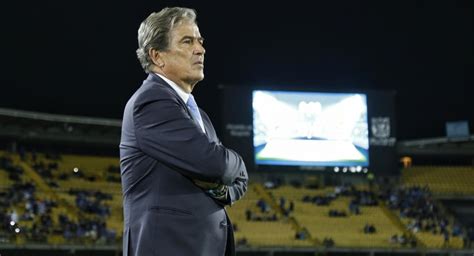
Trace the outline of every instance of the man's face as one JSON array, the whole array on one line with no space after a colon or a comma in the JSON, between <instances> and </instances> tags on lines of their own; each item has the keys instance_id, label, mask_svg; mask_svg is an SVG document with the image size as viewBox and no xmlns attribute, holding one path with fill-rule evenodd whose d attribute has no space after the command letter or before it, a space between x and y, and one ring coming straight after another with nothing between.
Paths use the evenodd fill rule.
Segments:
<instances>
[{"instance_id":1,"label":"man's face","mask_svg":"<svg viewBox=\"0 0 474 256\"><path fill-rule=\"evenodd\" d=\"M177 23L171 32L170 37L170 43L167 51L162 52L162 58L164 62L163 73L171 80L179 84L185 83L186 84L193 85L204 79L204 58L205 50L203 46L203 39L200 34L199 29L193 22L185 22Z\"/></svg>"}]
</instances>

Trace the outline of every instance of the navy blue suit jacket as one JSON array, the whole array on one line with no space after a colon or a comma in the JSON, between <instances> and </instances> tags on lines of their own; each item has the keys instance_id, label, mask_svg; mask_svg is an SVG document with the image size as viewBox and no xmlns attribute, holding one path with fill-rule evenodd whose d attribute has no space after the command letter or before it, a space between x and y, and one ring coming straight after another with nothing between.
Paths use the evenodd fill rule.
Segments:
<instances>
[{"instance_id":1,"label":"navy blue suit jacket","mask_svg":"<svg viewBox=\"0 0 474 256\"><path fill-rule=\"evenodd\" d=\"M248 175L243 161L237 153L224 147L217 137L209 117L201 110L206 133L202 132L201 128L194 121L186 105L178 95L165 81L155 74L150 74L126 105L123 118L120 153L124 214L123 256L176 255L186 255L218 256L235 254L233 234L233 230L224 208L225 204L231 204L243 196L247 188ZM213 198L202 189L193 183L193 179L228 185L227 201L220 201Z\"/></svg>"}]
</instances>

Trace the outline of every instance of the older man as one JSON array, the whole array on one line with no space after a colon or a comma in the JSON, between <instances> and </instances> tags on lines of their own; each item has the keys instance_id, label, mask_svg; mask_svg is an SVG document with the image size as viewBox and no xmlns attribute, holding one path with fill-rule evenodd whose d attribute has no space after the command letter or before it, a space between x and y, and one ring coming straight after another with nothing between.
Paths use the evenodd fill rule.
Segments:
<instances>
[{"instance_id":1,"label":"older man","mask_svg":"<svg viewBox=\"0 0 474 256\"><path fill-rule=\"evenodd\" d=\"M124 256L175 255L189 255L218 256L235 254L232 226L224 208L242 197L246 191L248 178L245 166L240 156L220 143L209 117L199 108L191 93L195 85L204 78L203 68L205 51L201 34L195 20L195 10L175 7L164 9L157 13L153 13L142 22L138 32L138 48L137 55L148 77L126 104L123 120L120 154L124 209Z\"/></svg>"}]
</instances>

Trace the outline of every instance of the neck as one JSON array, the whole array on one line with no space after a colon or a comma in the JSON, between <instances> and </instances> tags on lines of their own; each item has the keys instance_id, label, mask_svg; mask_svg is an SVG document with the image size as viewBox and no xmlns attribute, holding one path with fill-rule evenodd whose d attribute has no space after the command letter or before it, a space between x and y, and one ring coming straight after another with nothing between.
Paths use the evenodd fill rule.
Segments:
<instances>
[{"instance_id":1,"label":"neck","mask_svg":"<svg viewBox=\"0 0 474 256\"><path fill-rule=\"evenodd\" d=\"M183 91L187 93L191 93L196 83L189 83L189 82L177 79L176 79L165 74L162 70L158 69L153 70L154 73L157 73L163 76L177 84Z\"/></svg>"}]
</instances>

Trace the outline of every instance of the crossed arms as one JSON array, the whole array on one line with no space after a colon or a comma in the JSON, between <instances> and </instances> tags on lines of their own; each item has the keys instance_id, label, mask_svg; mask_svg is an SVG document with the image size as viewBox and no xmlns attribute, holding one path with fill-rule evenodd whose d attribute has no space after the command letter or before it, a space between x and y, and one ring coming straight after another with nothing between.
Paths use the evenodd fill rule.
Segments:
<instances>
[{"instance_id":1,"label":"crossed arms","mask_svg":"<svg viewBox=\"0 0 474 256\"><path fill-rule=\"evenodd\" d=\"M143 152L159 161L168 165L185 176L193 180L195 185L205 190L207 194L223 205L229 205L240 199L247 190L248 175L243 160L237 153L230 149L225 148L218 140L212 141L197 127L187 112L186 106L168 91L155 89L159 91L153 94L153 99L144 94L137 97L133 111L134 122L137 142Z\"/></svg>"}]
</instances>

